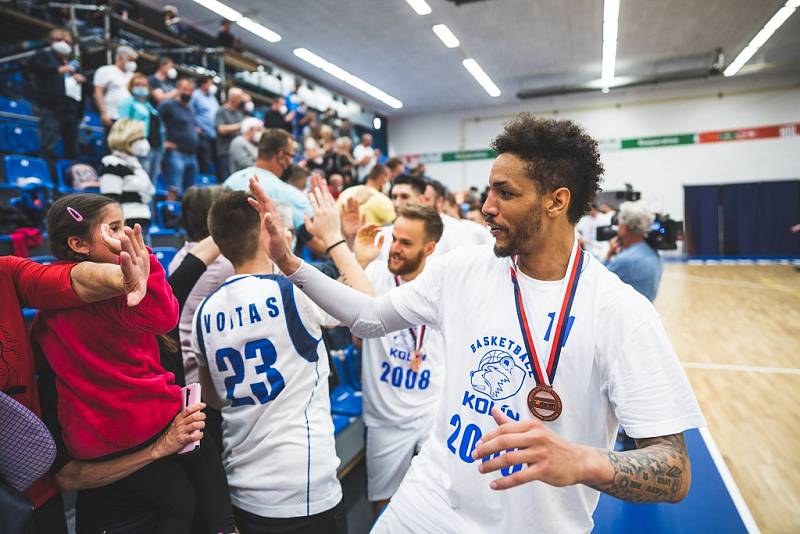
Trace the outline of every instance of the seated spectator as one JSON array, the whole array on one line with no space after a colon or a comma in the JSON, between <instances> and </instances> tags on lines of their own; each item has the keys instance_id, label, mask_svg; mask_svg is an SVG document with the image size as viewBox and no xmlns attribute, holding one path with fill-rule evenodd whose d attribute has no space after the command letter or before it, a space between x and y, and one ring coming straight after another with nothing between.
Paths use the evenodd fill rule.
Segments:
<instances>
[{"instance_id":1,"label":"seated spectator","mask_svg":"<svg viewBox=\"0 0 800 534\"><path fill-rule=\"evenodd\" d=\"M653 222L653 215L641 204L637 202L623 202L617 212L618 220L618 235L612 239L605 263L608 270L616 274L622 281L631 286L651 301L655 301L663 269L662 261L657 251L652 248L646 241L646 236Z\"/></svg>"},{"instance_id":2,"label":"seated spectator","mask_svg":"<svg viewBox=\"0 0 800 534\"><path fill-rule=\"evenodd\" d=\"M189 106L194 88L194 82L187 78L180 78L176 85L177 92L175 98L163 101L159 108L159 113L165 127L164 158L163 162L165 179L169 188L168 199L175 200L187 186L193 185L198 171L198 163L195 153L198 146L198 127L194 113Z\"/></svg>"},{"instance_id":3,"label":"seated spectator","mask_svg":"<svg viewBox=\"0 0 800 534\"><path fill-rule=\"evenodd\" d=\"M100 114L102 123L108 133L113 122L119 118L119 105L131 96L128 89L130 80L137 68L136 60L137 54L133 49L127 46L119 46L116 51L115 62L110 65L105 65L97 69L93 79L95 103Z\"/></svg>"},{"instance_id":4,"label":"seated spectator","mask_svg":"<svg viewBox=\"0 0 800 534\"><path fill-rule=\"evenodd\" d=\"M161 161L163 152L162 145L163 134L161 122L158 112L149 101L150 91L148 79L143 73L135 73L129 84L129 90L132 96L120 104L119 113L120 119L130 119L140 121L144 124L144 134L149 143L150 149L146 156L139 157L140 164L154 183L161 172Z\"/></svg>"},{"instance_id":5,"label":"seated spectator","mask_svg":"<svg viewBox=\"0 0 800 534\"><path fill-rule=\"evenodd\" d=\"M249 190L249 179L255 176L263 188L276 202L291 207L293 224L296 229L304 223L304 214L311 214L311 207L306 195L280 179L283 174L291 165L297 153L296 143L286 131L274 129L267 129L263 133L259 142L257 158L254 165L234 173L224 182L225 186L235 190L244 191Z\"/></svg>"},{"instance_id":6,"label":"seated spectator","mask_svg":"<svg viewBox=\"0 0 800 534\"><path fill-rule=\"evenodd\" d=\"M229 147L229 165L232 173L251 166L255 163L258 151L258 144L260 140L264 129L263 124L259 119L253 117L249 117L241 121L241 134L232 140Z\"/></svg>"},{"instance_id":7,"label":"seated spectator","mask_svg":"<svg viewBox=\"0 0 800 534\"><path fill-rule=\"evenodd\" d=\"M151 90L151 99L156 106L160 105L163 101L175 98L177 94L173 80L177 78L178 72L171 58L165 57L160 59L158 68L154 74L150 76L148 80Z\"/></svg>"},{"instance_id":8,"label":"seated spectator","mask_svg":"<svg viewBox=\"0 0 800 534\"><path fill-rule=\"evenodd\" d=\"M388 182L389 173L387 168L381 164L375 164L366 177L365 185L354 186L344 190L337 199L338 205L343 206L349 198L354 198L358 201L361 213L368 224L376 224L383 226L391 223L395 217L395 211L392 202L382 191L384 184Z\"/></svg>"},{"instance_id":9,"label":"seated spectator","mask_svg":"<svg viewBox=\"0 0 800 534\"><path fill-rule=\"evenodd\" d=\"M182 394L172 375L161 366L156 336L172 329L178 321L178 305L157 258L151 254L148 258L150 269L146 295L135 309L129 310L119 298L70 310L40 312L34 322L31 332L55 374L58 394L58 413L64 442L71 456L81 460L103 460L113 456L132 453L156 440L181 409ZM158 516L156 533L188 532L194 515L195 499L203 511L213 532L233 532L233 526L224 474L213 444L202 441L192 455L166 457L139 470L118 482L127 490L150 501ZM74 194L63 197L54 203L48 214L48 227L53 253L59 260L75 262L91 260L114 264L119 263L122 210L118 203L101 195ZM133 236L143 245L141 230L137 225Z\"/></svg>"},{"instance_id":10,"label":"seated spectator","mask_svg":"<svg viewBox=\"0 0 800 534\"><path fill-rule=\"evenodd\" d=\"M76 159L79 152L79 126L82 120L84 107L83 90L86 79L80 71L80 64L73 57L73 37L68 31L61 29L53 29L49 35L50 47L37 52L28 63L28 70L33 76L35 100L39 108L41 150L51 159L55 159L55 147L60 137L63 144L63 158L71 160Z\"/></svg>"},{"instance_id":11,"label":"seated spectator","mask_svg":"<svg viewBox=\"0 0 800 534\"><path fill-rule=\"evenodd\" d=\"M230 161L230 146L232 142L242 131L242 122L246 117L245 113L247 101L245 99L246 94L242 89L234 87L228 90L227 99L224 105L217 110L214 120L215 127L217 132L217 149L219 165L219 171L218 176L222 176L222 182L233 172L244 167L232 168ZM250 166L252 163L243 166ZM249 102L252 107L252 101Z\"/></svg>"},{"instance_id":12,"label":"seated spectator","mask_svg":"<svg viewBox=\"0 0 800 534\"><path fill-rule=\"evenodd\" d=\"M151 216L150 202L155 191L153 183L141 164L139 158L145 158L151 149L145 135L145 127L142 121L127 119L121 119L115 122L108 137L107 144L112 153L102 158L100 174L100 192L121 204L126 226L132 227L138 223L145 234L150 226Z\"/></svg>"}]
</instances>

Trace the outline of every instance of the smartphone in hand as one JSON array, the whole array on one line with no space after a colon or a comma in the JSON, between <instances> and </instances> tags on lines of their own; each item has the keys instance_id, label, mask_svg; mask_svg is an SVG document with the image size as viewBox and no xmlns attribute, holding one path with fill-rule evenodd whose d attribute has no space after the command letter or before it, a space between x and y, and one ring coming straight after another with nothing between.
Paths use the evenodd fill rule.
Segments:
<instances>
[{"instance_id":1,"label":"smartphone in hand","mask_svg":"<svg viewBox=\"0 0 800 534\"><path fill-rule=\"evenodd\" d=\"M201 402L201 387L199 383L193 383L181 388L182 401L183 409L184 409L191 405ZM200 446L200 440L186 444L184 448L179 451L178 454L182 454L194 451Z\"/></svg>"}]
</instances>

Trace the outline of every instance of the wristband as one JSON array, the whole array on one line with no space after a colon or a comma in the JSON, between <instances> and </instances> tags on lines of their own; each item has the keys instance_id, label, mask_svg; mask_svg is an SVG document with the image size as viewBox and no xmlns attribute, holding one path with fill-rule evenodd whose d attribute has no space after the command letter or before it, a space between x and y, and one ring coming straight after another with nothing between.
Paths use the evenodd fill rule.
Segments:
<instances>
[{"instance_id":1,"label":"wristband","mask_svg":"<svg viewBox=\"0 0 800 534\"><path fill-rule=\"evenodd\" d=\"M326 255L329 254L332 249L344 243L346 243L346 239L341 239L341 240L335 243L326 249L325 253Z\"/></svg>"}]
</instances>

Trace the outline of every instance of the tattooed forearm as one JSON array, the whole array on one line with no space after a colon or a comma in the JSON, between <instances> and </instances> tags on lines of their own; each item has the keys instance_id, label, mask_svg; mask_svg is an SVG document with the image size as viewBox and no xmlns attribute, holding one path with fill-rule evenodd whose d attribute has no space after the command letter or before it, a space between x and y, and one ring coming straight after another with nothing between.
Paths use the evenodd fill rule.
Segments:
<instances>
[{"instance_id":1,"label":"tattooed forearm","mask_svg":"<svg viewBox=\"0 0 800 534\"><path fill-rule=\"evenodd\" d=\"M621 452L598 451L607 457L613 470L613 477L606 482L589 485L595 489L626 501L637 502L676 502L682 499L688 491L691 476L690 463L682 434L636 440L637 450Z\"/></svg>"}]
</instances>

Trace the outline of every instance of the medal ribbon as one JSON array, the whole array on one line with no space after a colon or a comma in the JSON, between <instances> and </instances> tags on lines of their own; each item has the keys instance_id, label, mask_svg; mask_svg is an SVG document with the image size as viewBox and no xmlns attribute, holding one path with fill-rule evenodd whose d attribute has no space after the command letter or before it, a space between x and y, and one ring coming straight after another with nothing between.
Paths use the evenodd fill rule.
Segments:
<instances>
[{"instance_id":1,"label":"medal ribbon","mask_svg":"<svg viewBox=\"0 0 800 534\"><path fill-rule=\"evenodd\" d=\"M414 341L415 347L415 351L421 353L422 346L424 341L424 337L426 332L426 325L421 325L419 328L419 337L413 327L408 329ZM396 286L400 286L400 279L397 275L394 278Z\"/></svg>"},{"instance_id":2,"label":"medal ribbon","mask_svg":"<svg viewBox=\"0 0 800 534\"><path fill-rule=\"evenodd\" d=\"M584 251L580 249L576 238L570 257L567 276L565 281L566 287L551 346L550 354L546 370L547 382L545 379L535 347L533 334L525 311L523 299L518 280L516 265L516 257L512 258L510 273L514 291L516 311L525 346L532 364L537 385L552 385L556 373L570 311L573 303L581 272Z\"/></svg>"}]
</instances>

